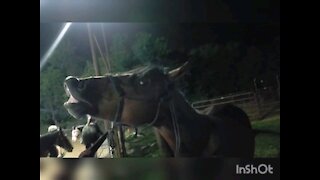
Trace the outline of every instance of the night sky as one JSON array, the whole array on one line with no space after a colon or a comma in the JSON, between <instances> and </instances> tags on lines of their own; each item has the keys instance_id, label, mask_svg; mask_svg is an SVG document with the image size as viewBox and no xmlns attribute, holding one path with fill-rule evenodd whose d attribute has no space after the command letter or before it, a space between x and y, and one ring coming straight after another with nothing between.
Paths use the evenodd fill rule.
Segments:
<instances>
[{"instance_id":1,"label":"night sky","mask_svg":"<svg viewBox=\"0 0 320 180\"><path fill-rule=\"evenodd\" d=\"M280 37L280 23L198 23L166 24L144 23L104 23L104 27L106 35L107 41L110 42L112 36L117 33L122 33L127 34L129 38L134 38L135 34L139 32L149 32L156 36L165 36L169 41L169 45L173 50L181 48L189 49L208 43L222 43L231 41L235 41L249 46L254 45L263 49L263 47L269 45L273 42L275 38ZM81 55L90 57L90 52L87 28L85 23L73 23L62 41L68 40L73 41L76 46L76 51ZM62 23L40 23L40 58L42 57L57 36L64 24ZM98 39L101 32L101 26L95 22L92 26L93 31L97 33L97 37Z\"/></svg>"},{"instance_id":2,"label":"night sky","mask_svg":"<svg viewBox=\"0 0 320 180\"><path fill-rule=\"evenodd\" d=\"M278 0L205 0L201 1L195 0L180 0L172 2L141 0L142 1L128 0L125 4L121 1L107 1L93 0L89 3L85 0L72 1L56 0L54 1L42 0L40 15L42 24L40 22L40 58L52 43L62 27L63 23L45 23L48 22L64 22L68 21L75 22L167 22L167 24L137 23L106 23L105 28L107 35L107 39L117 32L127 33L129 37L133 37L136 32L150 32L157 35L163 35L169 40L170 46L174 49L183 47L187 49L201 45L206 43L234 41L249 45L253 44L257 46L263 47L263 44L269 44L275 37L280 36L280 1ZM72 24L65 38L77 43L77 51L86 55L90 52L87 31L84 23ZM185 22L185 24L180 24L177 22Z\"/></svg>"}]
</instances>

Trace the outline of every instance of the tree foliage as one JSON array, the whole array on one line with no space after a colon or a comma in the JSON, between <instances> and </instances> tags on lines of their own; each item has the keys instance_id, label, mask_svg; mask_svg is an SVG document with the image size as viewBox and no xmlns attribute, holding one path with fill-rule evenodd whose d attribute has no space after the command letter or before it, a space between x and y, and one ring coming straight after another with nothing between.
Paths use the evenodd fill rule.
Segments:
<instances>
[{"instance_id":1,"label":"tree foliage","mask_svg":"<svg viewBox=\"0 0 320 180\"><path fill-rule=\"evenodd\" d=\"M42 72L40 72L40 121L46 124L51 124L51 123L70 120L71 118L66 111L63 106L64 102L67 98L65 94L63 84L64 80L68 75L72 75L79 76L83 73L84 68L83 67L86 62L83 58L80 57L75 54L75 49L70 42L66 41L59 45L48 61Z\"/></svg>"},{"instance_id":2,"label":"tree foliage","mask_svg":"<svg viewBox=\"0 0 320 180\"><path fill-rule=\"evenodd\" d=\"M263 79L275 82L276 75L280 73L279 65L280 57L277 49L273 49L268 53L265 54L261 49L253 45L249 46L236 42L229 42L224 44L218 43L206 44L193 49L190 52L190 60L192 63L191 73L186 79L188 82L187 94L192 99L197 99L210 98L240 91L247 91L253 88L253 78Z\"/></svg>"},{"instance_id":3,"label":"tree foliage","mask_svg":"<svg viewBox=\"0 0 320 180\"><path fill-rule=\"evenodd\" d=\"M189 60L192 65L182 84L184 85L184 91L189 100L196 100L214 97L231 93L250 90L253 86L253 78L263 78L271 81L275 80L275 76L280 73L280 37L276 37L273 43L263 47L253 44L249 45L239 41L215 42L194 47L189 49L182 46L175 49L169 46L169 40L165 37L143 32L130 36L122 33L112 34L109 50L109 57L112 72L118 72L125 71L137 66L153 63L160 65L170 66L175 67L183 61ZM63 82L66 76L70 75L77 76L90 76L95 74L93 69L91 57L81 57L77 55L75 50L77 46L75 42L69 41L65 41L57 48L44 69L40 74L40 121L47 123L54 118L58 120L66 121L72 119L63 107L63 103L66 99L63 87ZM180 48L184 49L185 57L175 57L171 56L174 51ZM105 69L101 58L98 57L100 69Z\"/></svg>"}]
</instances>

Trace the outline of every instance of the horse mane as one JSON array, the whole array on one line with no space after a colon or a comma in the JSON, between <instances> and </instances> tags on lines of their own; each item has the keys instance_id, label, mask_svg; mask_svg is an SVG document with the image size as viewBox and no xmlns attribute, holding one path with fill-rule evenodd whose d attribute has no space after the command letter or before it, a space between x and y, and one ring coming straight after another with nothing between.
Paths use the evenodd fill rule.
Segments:
<instances>
[{"instance_id":1,"label":"horse mane","mask_svg":"<svg viewBox=\"0 0 320 180\"><path fill-rule=\"evenodd\" d=\"M107 73L104 75L112 75L117 76L126 75L130 75L137 74L137 75L141 74L145 74L145 73L155 69L159 70L159 71L164 73L164 68L162 66L154 64L149 64L147 65L142 65L141 67L141 65L134 67L134 68L127 71L120 72L114 73Z\"/></svg>"},{"instance_id":2,"label":"horse mane","mask_svg":"<svg viewBox=\"0 0 320 180\"><path fill-rule=\"evenodd\" d=\"M189 103L185 97L179 90L175 90L175 92L173 96L174 96L175 102L176 103L178 103L177 106L181 112L189 114L190 112L194 113L198 115L202 115L197 110L192 107L190 103Z\"/></svg>"},{"instance_id":3,"label":"horse mane","mask_svg":"<svg viewBox=\"0 0 320 180\"><path fill-rule=\"evenodd\" d=\"M48 132L44 134L40 135L40 139L47 138L51 137L59 133L59 131L51 131L53 132Z\"/></svg>"}]
</instances>

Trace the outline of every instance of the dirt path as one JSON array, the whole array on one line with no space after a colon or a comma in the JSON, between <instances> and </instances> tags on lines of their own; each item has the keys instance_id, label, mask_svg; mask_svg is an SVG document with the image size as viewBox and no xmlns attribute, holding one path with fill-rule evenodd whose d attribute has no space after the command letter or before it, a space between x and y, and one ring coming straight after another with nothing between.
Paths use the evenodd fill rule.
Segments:
<instances>
[{"instance_id":1,"label":"dirt path","mask_svg":"<svg viewBox=\"0 0 320 180\"><path fill-rule=\"evenodd\" d=\"M72 152L68 152L64 151L65 153L64 158L78 158L79 154L83 151L85 150L85 146L79 143L79 141L75 141L77 142L72 142L72 144L74 148ZM101 147L101 148L98 149L97 154L98 157L108 157L109 154L107 149Z\"/></svg>"}]
</instances>

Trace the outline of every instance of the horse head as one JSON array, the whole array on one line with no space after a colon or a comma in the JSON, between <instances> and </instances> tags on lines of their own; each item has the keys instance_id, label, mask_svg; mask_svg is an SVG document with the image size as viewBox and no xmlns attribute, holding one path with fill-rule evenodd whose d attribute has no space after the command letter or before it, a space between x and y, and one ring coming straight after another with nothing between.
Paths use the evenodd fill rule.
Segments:
<instances>
[{"instance_id":1,"label":"horse head","mask_svg":"<svg viewBox=\"0 0 320 180\"><path fill-rule=\"evenodd\" d=\"M56 144L61 147L68 151L68 152L72 152L73 148L73 147L71 143L64 132L60 126L58 129L58 135L57 142Z\"/></svg>"},{"instance_id":2,"label":"horse head","mask_svg":"<svg viewBox=\"0 0 320 180\"><path fill-rule=\"evenodd\" d=\"M68 101L64 103L65 107L72 116L78 119L84 117L88 114L95 117L106 119L113 121L119 112L121 115L121 121L126 124L135 126L152 122L160 108L160 103L168 98L174 89L174 82L183 75L188 63L185 63L184 65L167 73L162 68L154 66L148 66L117 74L107 74L103 76L95 76L84 78L78 78L70 76L66 78L64 83L66 93L69 97Z\"/></svg>"}]
</instances>

